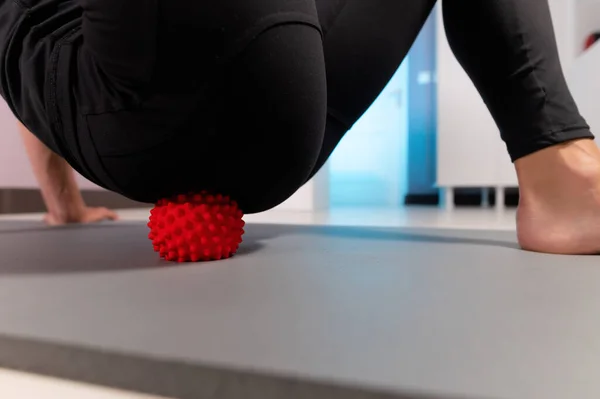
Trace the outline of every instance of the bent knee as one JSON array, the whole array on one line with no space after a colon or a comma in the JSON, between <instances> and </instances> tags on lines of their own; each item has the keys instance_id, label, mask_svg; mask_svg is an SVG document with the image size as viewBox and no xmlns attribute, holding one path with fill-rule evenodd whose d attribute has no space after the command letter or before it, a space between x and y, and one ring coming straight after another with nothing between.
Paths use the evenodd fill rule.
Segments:
<instances>
[{"instance_id":1,"label":"bent knee","mask_svg":"<svg viewBox=\"0 0 600 399\"><path fill-rule=\"evenodd\" d=\"M319 144L309 140L303 140L300 135L296 134L297 140L288 140L284 145L269 147L269 151L254 153L249 153L242 170L238 170L238 175L235 183L229 186L236 192L231 194L239 203L242 210L247 214L263 212L273 208L284 202L297 192L309 179L317 163L321 148ZM307 137L315 135L307 133Z\"/></svg>"},{"instance_id":2,"label":"bent knee","mask_svg":"<svg viewBox=\"0 0 600 399\"><path fill-rule=\"evenodd\" d=\"M232 73L229 102L227 109L236 110L236 116L226 123L228 132L243 132L237 135L241 140L238 162L243 165L242 178L236 180L238 202L245 213L257 213L273 208L286 200L305 184L314 169L322 147L327 115L327 94L325 66L321 38L318 31L305 25L282 25L265 32L256 38Z\"/></svg>"}]
</instances>

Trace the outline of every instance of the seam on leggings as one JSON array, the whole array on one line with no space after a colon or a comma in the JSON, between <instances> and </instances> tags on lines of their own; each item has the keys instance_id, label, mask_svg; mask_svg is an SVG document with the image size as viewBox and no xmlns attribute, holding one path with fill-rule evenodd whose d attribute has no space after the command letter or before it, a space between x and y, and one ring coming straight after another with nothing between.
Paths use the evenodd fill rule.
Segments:
<instances>
[{"instance_id":1,"label":"seam on leggings","mask_svg":"<svg viewBox=\"0 0 600 399\"><path fill-rule=\"evenodd\" d=\"M524 39L525 34L520 32L518 36L525 51L526 56L530 66L532 70L532 76L536 84L542 91L544 95L544 103L542 112L544 116L551 126L555 126L556 123L547 109L548 101L548 94L545 86L536 73L538 68L530 55L531 53L531 48ZM518 12L516 14L519 21L519 25L522 26L524 25L522 18ZM546 134L554 134L552 129Z\"/></svg>"},{"instance_id":2,"label":"seam on leggings","mask_svg":"<svg viewBox=\"0 0 600 399\"><path fill-rule=\"evenodd\" d=\"M30 7L26 5L20 0L13 0L13 3L17 5L19 7L24 11L29 11L30 9Z\"/></svg>"},{"instance_id":3,"label":"seam on leggings","mask_svg":"<svg viewBox=\"0 0 600 399\"><path fill-rule=\"evenodd\" d=\"M50 66L51 70L50 75L46 84L48 88L46 91L47 95L46 100L53 137L55 144L63 158L81 174L85 176L91 181L104 188L108 188L103 182L92 170L88 162L84 159L79 140L79 133L76 126L72 126L73 142L77 148L70 150L68 142L69 140L65 138L66 134L64 124L61 117L58 84L59 74L61 58L60 55L62 49L76 32L80 29L75 27L56 43L50 58ZM112 179L108 179L109 186L113 183ZM79 152L75 155L73 151Z\"/></svg>"},{"instance_id":4,"label":"seam on leggings","mask_svg":"<svg viewBox=\"0 0 600 399\"><path fill-rule=\"evenodd\" d=\"M175 134L171 134L163 140L158 143L150 145L141 149L133 151L129 151L113 152L106 154L100 154L97 150L96 152L100 159L115 159L132 156L141 155L149 151L156 150L156 149L164 146L181 137L179 134L173 133Z\"/></svg>"},{"instance_id":5,"label":"seam on leggings","mask_svg":"<svg viewBox=\"0 0 600 399\"><path fill-rule=\"evenodd\" d=\"M348 6L348 1L345 1L343 5L338 11L333 20L331 24L328 28L326 32L322 32L323 37L326 38L327 34L334 29L334 27L338 24L340 17L347 8Z\"/></svg>"},{"instance_id":6,"label":"seam on leggings","mask_svg":"<svg viewBox=\"0 0 600 399\"><path fill-rule=\"evenodd\" d=\"M98 153L96 142L89 126L88 116L84 116L86 128L84 132L85 136L84 139L89 140L92 159L87 161L91 174L93 169L95 171L94 176L98 181L97 185L103 186L125 196L125 191L121 185L116 183L116 181L106 168L102 160L102 156ZM80 149L80 153L82 154L82 162L86 162L83 159L83 152L79 143L79 135L76 134L78 143L77 144ZM90 160L98 167L94 168L89 165ZM97 176L99 174L102 176Z\"/></svg>"},{"instance_id":7,"label":"seam on leggings","mask_svg":"<svg viewBox=\"0 0 600 399\"><path fill-rule=\"evenodd\" d=\"M58 89L57 85L60 56L60 53L65 43L79 30L76 28L69 32L60 40L56 44L50 57L50 74L48 78L45 102L48 110L53 139L62 156L66 159L70 158L72 160L74 157L68 149L67 145L62 137L64 134L64 126L60 114L58 96Z\"/></svg>"},{"instance_id":8,"label":"seam on leggings","mask_svg":"<svg viewBox=\"0 0 600 399\"><path fill-rule=\"evenodd\" d=\"M323 33L317 17L299 12L285 12L283 13L272 14L260 19L250 28L240 34L238 39L234 40L229 49L220 60L222 64L228 62L231 58L235 58L251 42L263 33L277 26L291 24L301 24L313 27L318 30L319 34L323 37Z\"/></svg>"},{"instance_id":9,"label":"seam on leggings","mask_svg":"<svg viewBox=\"0 0 600 399\"><path fill-rule=\"evenodd\" d=\"M573 132L573 131L586 130L588 131L587 136L594 137L593 133L589 132L589 127L586 123L581 125L569 125L556 129L552 129L548 131L541 132L532 137L525 140L521 141L521 143L528 143L537 142L542 138L547 140L549 137L554 138L562 134Z\"/></svg>"},{"instance_id":10,"label":"seam on leggings","mask_svg":"<svg viewBox=\"0 0 600 399\"><path fill-rule=\"evenodd\" d=\"M511 161L513 162L536 151L540 150L549 146L554 145L573 140L586 138L589 139L594 139L595 137L589 130L588 126L571 125L562 129L554 131L550 134L544 133L540 133L535 136L521 142L520 143L520 150L515 153L510 153Z\"/></svg>"},{"instance_id":11,"label":"seam on leggings","mask_svg":"<svg viewBox=\"0 0 600 399\"><path fill-rule=\"evenodd\" d=\"M332 107L328 106L327 108L327 112L328 116L334 119L345 127L349 130L350 130L355 122L354 122L352 118L348 118L343 115L343 113Z\"/></svg>"},{"instance_id":12,"label":"seam on leggings","mask_svg":"<svg viewBox=\"0 0 600 399\"><path fill-rule=\"evenodd\" d=\"M590 126L586 124L581 124L583 125L570 125L564 126L554 129L550 129L547 133L554 136L554 135L558 135L562 133L568 132L573 130L586 129L590 130Z\"/></svg>"},{"instance_id":13,"label":"seam on leggings","mask_svg":"<svg viewBox=\"0 0 600 399\"><path fill-rule=\"evenodd\" d=\"M537 141L541 138L547 138L549 133L552 137L567 133L574 131L583 130L589 130L589 126L585 125L569 125L555 130L553 129L547 132L540 133L536 135L532 138L525 141L526 142L533 142ZM587 135L594 136L590 131Z\"/></svg>"}]
</instances>

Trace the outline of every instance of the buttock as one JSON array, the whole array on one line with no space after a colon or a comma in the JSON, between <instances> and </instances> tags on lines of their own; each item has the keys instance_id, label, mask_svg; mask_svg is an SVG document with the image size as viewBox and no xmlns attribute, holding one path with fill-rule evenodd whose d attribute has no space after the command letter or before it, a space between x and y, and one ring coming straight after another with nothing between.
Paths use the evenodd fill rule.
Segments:
<instances>
[{"instance_id":1,"label":"buttock","mask_svg":"<svg viewBox=\"0 0 600 399\"><path fill-rule=\"evenodd\" d=\"M0 0L0 95L9 101L7 97L9 89L8 75L14 72L6 70L7 66L6 57L17 28L19 24L24 18L26 11L25 7L17 1L9 0Z\"/></svg>"},{"instance_id":2,"label":"buttock","mask_svg":"<svg viewBox=\"0 0 600 399\"><path fill-rule=\"evenodd\" d=\"M229 62L243 51L260 34L273 27L284 24L308 24L321 31L315 0L222 0L213 2L180 0L161 1L159 8L160 27L159 32L160 63L159 68L172 79L174 74L181 76L206 76L211 70Z\"/></svg>"}]
</instances>

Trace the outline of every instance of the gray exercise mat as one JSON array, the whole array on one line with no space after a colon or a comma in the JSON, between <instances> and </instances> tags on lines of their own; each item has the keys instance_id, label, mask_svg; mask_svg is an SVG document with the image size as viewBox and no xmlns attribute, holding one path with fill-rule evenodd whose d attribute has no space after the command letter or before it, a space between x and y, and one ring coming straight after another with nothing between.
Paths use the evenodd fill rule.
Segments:
<instances>
[{"instance_id":1,"label":"gray exercise mat","mask_svg":"<svg viewBox=\"0 0 600 399\"><path fill-rule=\"evenodd\" d=\"M600 264L598 257L553 256L519 251L514 233L496 232L261 225L249 224L240 255L225 261L181 265L162 262L152 253L145 224L120 223L49 229L38 223L0 223L0 366L119 388L185 399L589 399L600 399Z\"/></svg>"}]
</instances>

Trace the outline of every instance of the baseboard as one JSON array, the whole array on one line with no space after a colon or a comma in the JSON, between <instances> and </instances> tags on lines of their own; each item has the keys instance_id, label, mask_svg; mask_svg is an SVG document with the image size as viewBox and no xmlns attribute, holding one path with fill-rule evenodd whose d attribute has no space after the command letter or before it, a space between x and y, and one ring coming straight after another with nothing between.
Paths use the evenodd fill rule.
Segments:
<instances>
[{"instance_id":1,"label":"baseboard","mask_svg":"<svg viewBox=\"0 0 600 399\"><path fill-rule=\"evenodd\" d=\"M45 206L40 191L35 189L0 189L0 214L17 213L32 213L45 212ZM82 190L83 197L87 205L94 207L101 206L113 209L132 209L149 207L150 205L133 201L112 192L100 190Z\"/></svg>"},{"instance_id":2,"label":"baseboard","mask_svg":"<svg viewBox=\"0 0 600 399\"><path fill-rule=\"evenodd\" d=\"M454 195L454 205L461 207L474 207L481 206L483 198L482 197L482 190L464 189L456 189ZM440 206L440 197L439 193L428 193L426 194L409 194L405 196L404 205ZM515 188L508 188L505 193L505 207L517 207L519 202L519 191ZM496 197L495 190L490 190L488 200L489 204L493 206L496 204Z\"/></svg>"},{"instance_id":3,"label":"baseboard","mask_svg":"<svg viewBox=\"0 0 600 399\"><path fill-rule=\"evenodd\" d=\"M438 206L440 202L440 198L439 194L409 194L405 196L404 205L425 205Z\"/></svg>"}]
</instances>

